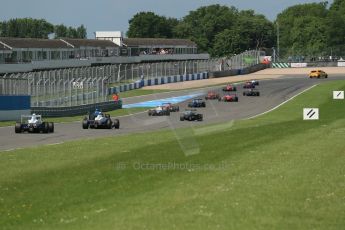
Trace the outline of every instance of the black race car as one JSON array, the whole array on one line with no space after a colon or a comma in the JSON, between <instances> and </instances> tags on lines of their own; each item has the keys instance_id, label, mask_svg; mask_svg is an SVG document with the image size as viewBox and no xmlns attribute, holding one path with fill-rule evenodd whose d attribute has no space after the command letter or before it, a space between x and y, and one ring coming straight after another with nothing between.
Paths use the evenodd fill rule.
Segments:
<instances>
[{"instance_id":1,"label":"black race car","mask_svg":"<svg viewBox=\"0 0 345 230\"><path fill-rule=\"evenodd\" d=\"M187 110L181 114L180 115L180 121L188 120L189 121L202 121L203 119L203 115L199 113L196 112L196 110Z\"/></svg>"},{"instance_id":2,"label":"black race car","mask_svg":"<svg viewBox=\"0 0 345 230\"><path fill-rule=\"evenodd\" d=\"M202 100L204 99L199 98L195 98L197 99L194 99L190 102L188 103L188 107L194 108L197 107L206 107L206 105L205 101Z\"/></svg>"},{"instance_id":3,"label":"black race car","mask_svg":"<svg viewBox=\"0 0 345 230\"><path fill-rule=\"evenodd\" d=\"M245 91L243 92L243 96L260 96L260 92L252 89L251 90Z\"/></svg>"},{"instance_id":4,"label":"black race car","mask_svg":"<svg viewBox=\"0 0 345 230\"><path fill-rule=\"evenodd\" d=\"M120 125L120 123L118 119L116 119L112 120L109 114L104 114L100 112L100 113L97 114L93 113L89 113L89 115L84 117L83 121L82 122L82 128L85 129L91 128L98 129L113 129L111 128L119 129Z\"/></svg>"},{"instance_id":5,"label":"black race car","mask_svg":"<svg viewBox=\"0 0 345 230\"><path fill-rule=\"evenodd\" d=\"M148 115L151 116L170 116L170 111L168 107L165 107L159 106L153 109L148 110Z\"/></svg>"}]
</instances>

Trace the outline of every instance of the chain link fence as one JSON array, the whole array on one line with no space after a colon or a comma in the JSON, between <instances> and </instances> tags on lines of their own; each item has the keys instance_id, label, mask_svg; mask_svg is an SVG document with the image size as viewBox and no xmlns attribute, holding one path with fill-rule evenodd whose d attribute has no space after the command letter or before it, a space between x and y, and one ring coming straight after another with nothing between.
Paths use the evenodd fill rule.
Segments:
<instances>
[{"instance_id":1,"label":"chain link fence","mask_svg":"<svg viewBox=\"0 0 345 230\"><path fill-rule=\"evenodd\" d=\"M0 95L31 95L31 106L36 107L51 107L74 106L98 103L108 101L108 88L110 87L133 82L143 79L150 79L160 77L181 75L205 72L212 72L249 67L259 63L260 52L256 51L249 51L242 54L230 58L203 60L181 61L132 64L123 64L76 68L62 69L53 70L11 74L6 74L0 77Z\"/></svg>"}]
</instances>

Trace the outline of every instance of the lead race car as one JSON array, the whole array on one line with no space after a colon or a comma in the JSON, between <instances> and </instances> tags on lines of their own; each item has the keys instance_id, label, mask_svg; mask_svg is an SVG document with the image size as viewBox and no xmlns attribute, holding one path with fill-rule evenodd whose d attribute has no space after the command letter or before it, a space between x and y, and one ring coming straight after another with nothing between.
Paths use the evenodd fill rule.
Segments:
<instances>
[{"instance_id":1,"label":"lead race car","mask_svg":"<svg viewBox=\"0 0 345 230\"><path fill-rule=\"evenodd\" d=\"M258 86L259 85L259 81L253 79L253 80L250 81L253 85Z\"/></svg>"},{"instance_id":2,"label":"lead race car","mask_svg":"<svg viewBox=\"0 0 345 230\"><path fill-rule=\"evenodd\" d=\"M15 126L15 133L20 133L24 132L33 133L53 133L54 131L54 123L52 122L44 122L41 115L37 115L34 113L31 115L21 115L21 121L16 123Z\"/></svg>"},{"instance_id":3,"label":"lead race car","mask_svg":"<svg viewBox=\"0 0 345 230\"><path fill-rule=\"evenodd\" d=\"M112 120L109 114L105 114L96 109L97 110L93 113L89 113L89 115L84 117L83 121L82 122L82 128L85 129L91 128L96 129L113 129L111 128L119 129L120 127L120 123L118 119L116 119Z\"/></svg>"},{"instance_id":4,"label":"lead race car","mask_svg":"<svg viewBox=\"0 0 345 230\"><path fill-rule=\"evenodd\" d=\"M235 94L227 94L225 95L217 100L220 100L218 101L231 102L238 102L238 96Z\"/></svg>"},{"instance_id":5,"label":"lead race car","mask_svg":"<svg viewBox=\"0 0 345 230\"><path fill-rule=\"evenodd\" d=\"M148 110L148 115L151 116L170 116L170 111L168 107L165 107L159 106L153 109Z\"/></svg>"},{"instance_id":6,"label":"lead race car","mask_svg":"<svg viewBox=\"0 0 345 230\"><path fill-rule=\"evenodd\" d=\"M189 121L203 121L203 115L199 113L197 113L195 109L189 109L191 110L186 110L186 111L180 114L180 121L188 120Z\"/></svg>"}]
</instances>

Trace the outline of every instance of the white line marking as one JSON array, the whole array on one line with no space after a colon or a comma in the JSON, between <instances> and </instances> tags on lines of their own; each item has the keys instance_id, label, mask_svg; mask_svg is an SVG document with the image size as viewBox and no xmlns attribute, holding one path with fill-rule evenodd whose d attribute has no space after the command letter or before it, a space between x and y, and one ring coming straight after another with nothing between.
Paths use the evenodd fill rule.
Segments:
<instances>
[{"instance_id":1,"label":"white line marking","mask_svg":"<svg viewBox=\"0 0 345 230\"><path fill-rule=\"evenodd\" d=\"M278 105L271 109L262 113L258 114L248 118L243 119L243 120L247 120L255 118L270 112L278 108L286 103L290 101L296 97L309 90L313 88L319 84L316 84L312 86L295 95L287 100Z\"/></svg>"},{"instance_id":2,"label":"white line marking","mask_svg":"<svg viewBox=\"0 0 345 230\"><path fill-rule=\"evenodd\" d=\"M65 142L59 142L55 143L47 144L47 146L51 146L63 144Z\"/></svg>"}]
</instances>

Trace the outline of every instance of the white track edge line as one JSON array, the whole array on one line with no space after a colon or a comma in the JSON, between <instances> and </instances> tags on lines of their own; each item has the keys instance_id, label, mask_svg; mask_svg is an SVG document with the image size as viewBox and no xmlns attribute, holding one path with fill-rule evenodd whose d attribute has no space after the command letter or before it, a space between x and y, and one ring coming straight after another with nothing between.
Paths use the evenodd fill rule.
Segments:
<instances>
[{"instance_id":1,"label":"white track edge line","mask_svg":"<svg viewBox=\"0 0 345 230\"><path fill-rule=\"evenodd\" d=\"M252 116L248 118L242 119L244 120L248 120L258 117L267 113L271 112L276 109L288 102L292 100L298 96L311 89L317 86L319 84L315 84L308 88L295 95L287 100L283 102L271 109L262 113Z\"/></svg>"}]
</instances>

